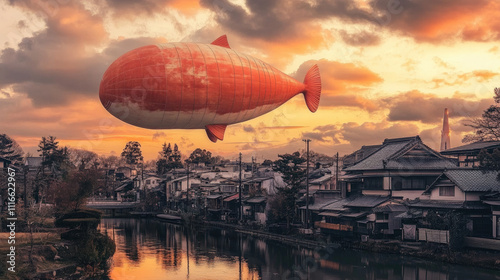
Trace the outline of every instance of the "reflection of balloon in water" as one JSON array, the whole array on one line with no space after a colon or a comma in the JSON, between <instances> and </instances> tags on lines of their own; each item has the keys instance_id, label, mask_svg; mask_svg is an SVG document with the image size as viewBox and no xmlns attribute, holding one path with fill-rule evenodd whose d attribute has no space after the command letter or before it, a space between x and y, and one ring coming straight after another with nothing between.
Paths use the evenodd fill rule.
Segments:
<instances>
[{"instance_id":1,"label":"reflection of balloon in water","mask_svg":"<svg viewBox=\"0 0 500 280\"><path fill-rule=\"evenodd\" d=\"M270 65L250 56L239 53L230 49L225 34L210 44L184 43L170 43L140 47L123 55L113 62L104 74L100 85L99 94L101 102L108 111L116 117L130 124L151 129L194 129L205 128L209 139L214 142L222 140L227 125L245 121L262 115L278 107L299 93L303 93L309 110L315 112L318 108L321 91L321 81L318 67L314 65L307 73L302 83L283 73Z\"/></svg>"}]
</instances>

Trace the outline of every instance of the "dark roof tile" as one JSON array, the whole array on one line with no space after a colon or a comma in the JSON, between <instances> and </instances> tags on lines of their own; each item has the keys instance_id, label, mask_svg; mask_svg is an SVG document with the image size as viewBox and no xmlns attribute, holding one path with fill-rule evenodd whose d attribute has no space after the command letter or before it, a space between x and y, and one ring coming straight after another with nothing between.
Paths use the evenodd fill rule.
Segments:
<instances>
[{"instance_id":1,"label":"dark roof tile","mask_svg":"<svg viewBox=\"0 0 500 280\"><path fill-rule=\"evenodd\" d=\"M443 151L440 153L445 155L450 154L455 154L470 151L475 151L479 152L481 149L490 148L499 148L500 146L500 141L480 141L482 142L477 142L460 146Z\"/></svg>"}]
</instances>

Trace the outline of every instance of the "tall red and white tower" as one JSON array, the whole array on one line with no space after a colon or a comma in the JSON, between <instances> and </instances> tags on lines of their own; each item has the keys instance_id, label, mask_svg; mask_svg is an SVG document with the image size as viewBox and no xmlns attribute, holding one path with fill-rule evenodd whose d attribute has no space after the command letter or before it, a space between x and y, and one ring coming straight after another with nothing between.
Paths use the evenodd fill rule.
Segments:
<instances>
[{"instance_id":1,"label":"tall red and white tower","mask_svg":"<svg viewBox=\"0 0 500 280\"><path fill-rule=\"evenodd\" d=\"M443 127L441 135L441 144L440 151L443 151L448 149L451 148L450 139L450 131L448 117L448 110L446 107L444 110L443 125Z\"/></svg>"}]
</instances>

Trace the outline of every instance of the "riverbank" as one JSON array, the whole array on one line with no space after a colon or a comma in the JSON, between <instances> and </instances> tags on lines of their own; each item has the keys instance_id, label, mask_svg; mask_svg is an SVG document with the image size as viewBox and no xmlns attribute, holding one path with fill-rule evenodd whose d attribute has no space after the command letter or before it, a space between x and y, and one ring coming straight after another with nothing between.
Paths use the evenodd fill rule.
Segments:
<instances>
[{"instance_id":1,"label":"riverbank","mask_svg":"<svg viewBox=\"0 0 500 280\"><path fill-rule=\"evenodd\" d=\"M449 249L447 245L441 244L421 242L405 242L397 240L371 240L364 242L345 239L334 240L328 243L323 240L318 240L318 236L295 234L297 235L286 235L271 233L260 230L250 229L244 226L227 224L226 223L206 221L191 221L192 224L209 228L215 228L229 230L259 238L280 242L288 245L305 247L317 251L328 248L337 249L350 249L390 254L398 254L404 256L410 256L439 262L469 266L488 269L492 269L500 271L500 252L496 251L466 248L459 251L453 251Z\"/></svg>"},{"instance_id":2,"label":"riverbank","mask_svg":"<svg viewBox=\"0 0 500 280\"><path fill-rule=\"evenodd\" d=\"M55 228L44 232L37 232L32 234L23 232L16 233L16 240L15 247L16 249L15 272L7 271L6 263L2 263L1 270L2 279L87 279L89 276L83 267L79 266L76 254L76 246L73 242L65 241L60 238L61 233L66 229L59 229ZM5 255L9 252L9 247L6 242L5 244L0 245L0 254ZM7 240L9 233L2 232L0 235L0 240ZM33 253L30 261L30 250ZM33 238L33 244L30 242Z\"/></svg>"}]
</instances>

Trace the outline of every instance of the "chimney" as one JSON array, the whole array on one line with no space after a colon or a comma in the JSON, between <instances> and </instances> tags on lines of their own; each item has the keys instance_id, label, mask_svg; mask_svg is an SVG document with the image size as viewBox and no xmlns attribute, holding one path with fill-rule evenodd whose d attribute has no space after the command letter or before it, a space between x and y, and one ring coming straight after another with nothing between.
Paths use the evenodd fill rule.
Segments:
<instances>
[{"instance_id":1,"label":"chimney","mask_svg":"<svg viewBox=\"0 0 500 280\"><path fill-rule=\"evenodd\" d=\"M446 107L444 110L443 123L443 127L441 135L441 144L440 151L444 151L451 148L450 139L450 131L448 117L448 110Z\"/></svg>"}]
</instances>

